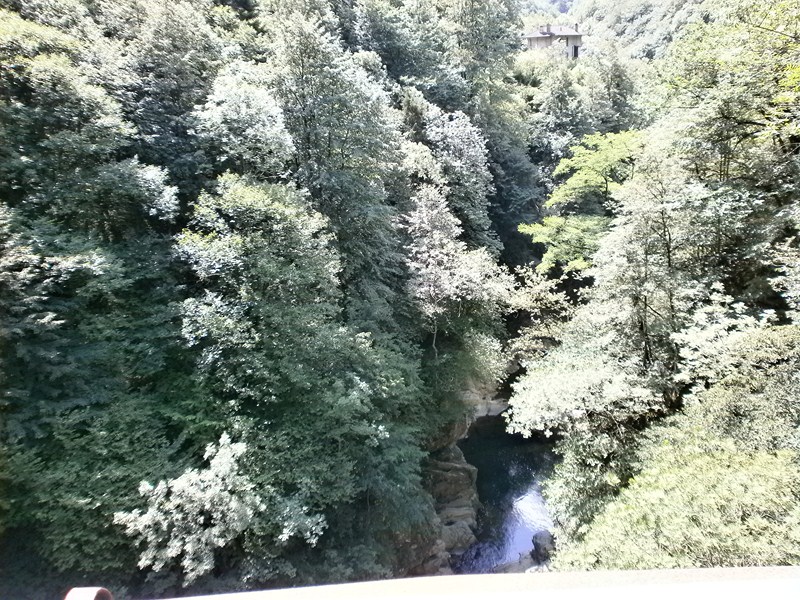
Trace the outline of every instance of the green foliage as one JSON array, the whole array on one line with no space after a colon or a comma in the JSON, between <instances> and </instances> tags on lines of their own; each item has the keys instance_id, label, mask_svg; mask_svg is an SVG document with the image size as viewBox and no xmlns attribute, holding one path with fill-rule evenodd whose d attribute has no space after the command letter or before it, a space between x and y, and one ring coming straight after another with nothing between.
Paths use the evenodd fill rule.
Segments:
<instances>
[{"instance_id":1,"label":"green foliage","mask_svg":"<svg viewBox=\"0 0 800 600\"><path fill-rule=\"evenodd\" d=\"M513 89L497 85L516 45L513 7L420 1L339 3L319 1L232 3L184 0L167 5L151 1L31 0L0 12L0 132L9 142L0 151L0 315L0 355L4 389L0 507L10 576L1 579L12 596L24 597L33 580L44 590L57 572L71 585L100 580L141 595L174 594L181 583L197 591L389 575L419 565L414 549L432 547L437 523L420 475L425 444L462 411L456 395L467 378L498 380L505 371L499 316L514 303L514 280L500 264L490 197L531 208L525 186L531 173ZM430 361L431 339L441 324L440 357ZM503 155L515 156L496 181ZM400 97L414 98L401 118ZM436 297L420 292L428 281ZM142 480L154 483L139 495Z\"/></svg>"},{"instance_id":2,"label":"green foliage","mask_svg":"<svg viewBox=\"0 0 800 600\"><path fill-rule=\"evenodd\" d=\"M182 460L174 455L175 415L191 411L181 400L192 388L181 361L175 356L178 334L168 286L153 249L159 247L151 241L147 246L124 248L124 258L70 252L69 246L54 254L42 248L18 246L4 255L10 304L3 307L9 327L3 341L3 362L9 402L6 431L11 456L9 461L10 537L18 541L12 546L24 556L33 550L50 563L50 570L69 573L72 584L82 583L81 575L95 572L113 580L135 568L133 550L110 525L113 511L132 507L135 499L131 494L141 476L160 476ZM130 263L133 255L151 258L145 274ZM15 571L24 576L28 565L20 565Z\"/></svg>"},{"instance_id":3,"label":"green foliage","mask_svg":"<svg viewBox=\"0 0 800 600\"><path fill-rule=\"evenodd\" d=\"M161 571L178 558L184 577L184 585L188 585L215 567L215 550L224 547L250 527L258 514L266 510L266 501L271 492L269 488L256 490L254 485L246 476L239 473L238 461L247 448L244 443L232 443L228 435L223 433L218 446L208 445L204 457L209 463L208 468L201 471L189 469L175 479L159 482L156 486L143 482L139 491L148 501L148 510L144 513L138 509L129 513L119 512L113 517L116 524L124 525L127 534L138 537L144 547L138 567ZM320 520L308 519L304 527L304 537L314 544L324 524ZM289 523L289 510L284 509L285 526L281 535L286 540L300 527L295 523Z\"/></svg>"},{"instance_id":4,"label":"green foliage","mask_svg":"<svg viewBox=\"0 0 800 600\"><path fill-rule=\"evenodd\" d=\"M554 176L570 174L569 178L558 186L548 201L546 206L565 206L586 213L596 212L601 214L611 208L610 204L613 193L623 181L632 175L634 158L640 145L638 132L630 131L617 134L596 134L584 137L580 144L570 148L571 157L562 159L554 171Z\"/></svg>"},{"instance_id":5,"label":"green foliage","mask_svg":"<svg viewBox=\"0 0 800 600\"><path fill-rule=\"evenodd\" d=\"M432 544L436 519L419 474L424 444L461 411L455 396L466 378L498 379L505 370L498 316L514 303L514 281L500 266L490 196L531 209L525 186L531 173L513 90L496 85L516 47L513 7L420 1L336 3L317 1L234 3L188 0L165 5L147 0L112 2L32 0L0 13L0 58L4 64L0 127L9 142L0 152L2 219L0 235L3 384L7 390L2 446L8 449L5 527L20 563L8 585L17 592L45 572L72 573L76 584L99 576L147 595L173 592L179 582L200 590L388 574L416 565L410 546ZM400 120L399 97L413 97L422 118ZM428 361L431 338L442 326L439 360ZM228 431L236 444L223 439L205 464L202 451ZM141 480L155 482L144 496L137 494ZM431 281L434 298L420 292Z\"/></svg>"},{"instance_id":6,"label":"green foliage","mask_svg":"<svg viewBox=\"0 0 800 600\"><path fill-rule=\"evenodd\" d=\"M739 452L723 441L714 441L697 434L702 441L681 440L680 446L669 444L598 516L581 544L558 554L557 567L568 569L630 569L726 567L796 564L800 557L800 516L798 512L796 491L800 474L796 463L797 454L784 450L776 454Z\"/></svg>"},{"instance_id":7,"label":"green foliage","mask_svg":"<svg viewBox=\"0 0 800 600\"><path fill-rule=\"evenodd\" d=\"M30 25L17 26L19 18L6 12L2 17L9 28L3 61L13 61L12 76L3 79L2 86L6 101L0 104L0 119L4 133L18 142L0 154L0 171L5 175L1 193L31 218L44 215L63 225L99 234L108 239L119 239L137 230L174 218L177 208L176 189L167 185L165 172L157 167L142 165L136 157L118 161L118 156L131 138L133 130L123 117L122 108L103 88L92 83L69 53L48 51L65 49L70 52L80 47L79 43L50 28L40 27L32 34ZM46 40L35 46L28 41L26 48L16 36L25 35ZM14 55L19 51L26 51L28 56Z\"/></svg>"},{"instance_id":8,"label":"green foliage","mask_svg":"<svg viewBox=\"0 0 800 600\"><path fill-rule=\"evenodd\" d=\"M282 21L275 31L270 65L275 93L284 112L286 126L295 143L294 168L296 180L310 191L315 207L329 218L343 262L343 279L348 289L349 310L352 316L373 327L392 327L392 302L396 293L395 279L400 267L400 249L393 235L392 219L394 212L388 203L384 184L397 157L398 137L396 115L389 107L387 95L358 62L320 22L295 14Z\"/></svg>"},{"instance_id":9,"label":"green foliage","mask_svg":"<svg viewBox=\"0 0 800 600\"><path fill-rule=\"evenodd\" d=\"M636 124L645 122L638 110L641 110L640 88L646 85L642 80L642 72L647 65L625 58L616 42L602 43L598 38L592 38L591 48L574 67L572 73L577 84L582 105L582 109L592 128L600 133L617 133L635 128Z\"/></svg>"},{"instance_id":10,"label":"green foliage","mask_svg":"<svg viewBox=\"0 0 800 600\"><path fill-rule=\"evenodd\" d=\"M301 193L289 186L250 184L231 175L220 180L219 194L202 194L195 208L193 226L178 237L178 252L191 266L205 286L203 293L184 302L183 334L189 343L202 349L202 365L206 376L212 376L213 387L237 402L257 406L268 402L270 397L280 396L286 385L290 388L303 378L290 366L296 353L311 349L297 341L312 334L319 324L338 315L338 260L330 248L330 237L324 233L325 219L305 208ZM269 352L271 348L289 354L278 363L259 357L260 352ZM255 386L253 376L259 377Z\"/></svg>"},{"instance_id":11,"label":"green foliage","mask_svg":"<svg viewBox=\"0 0 800 600\"><path fill-rule=\"evenodd\" d=\"M797 392L798 330L796 326L769 327L742 335L716 354L716 383L688 398L684 411L645 432L635 444L635 468L638 472L619 495L594 509L594 518L580 542L564 544L564 551L558 555L560 568L658 568L797 564L799 548L796 491L798 438L796 429L800 419L795 400ZM558 487L551 487L549 494L562 492Z\"/></svg>"},{"instance_id":12,"label":"green foliage","mask_svg":"<svg viewBox=\"0 0 800 600\"><path fill-rule=\"evenodd\" d=\"M523 0L519 3L520 7L520 13L524 15L535 14L543 14L547 13L551 14L566 13L570 8L574 0Z\"/></svg>"},{"instance_id":13,"label":"green foliage","mask_svg":"<svg viewBox=\"0 0 800 600\"><path fill-rule=\"evenodd\" d=\"M6 527L7 515L9 507L9 503L6 499L8 496L7 488L9 475L8 473L7 460L8 450L4 444L0 449L0 497L4 499L0 503L0 535L4 534Z\"/></svg>"},{"instance_id":14,"label":"green foliage","mask_svg":"<svg viewBox=\"0 0 800 600\"><path fill-rule=\"evenodd\" d=\"M543 356L557 343L564 325L573 313L574 307L565 293L558 289L563 280L551 280L530 267L521 267L516 269L515 274L520 284L515 293L512 302L513 309L528 316L529 324L521 328L517 336L509 341L507 347L508 355L519 362L532 361Z\"/></svg>"},{"instance_id":15,"label":"green foliage","mask_svg":"<svg viewBox=\"0 0 800 600\"><path fill-rule=\"evenodd\" d=\"M525 376L515 384L510 413L510 430L521 433L536 431L593 431L597 433L616 429L621 425L655 414L661 410L663 401L649 389L634 355L624 357L615 344L612 326L614 315L606 313L597 315L584 308L579 311L562 334L561 345L552 350L544 360L529 364Z\"/></svg>"},{"instance_id":16,"label":"green foliage","mask_svg":"<svg viewBox=\"0 0 800 600\"><path fill-rule=\"evenodd\" d=\"M0 13L0 20L2 27L0 31L3 56L16 56L30 58L40 54L72 53L78 50L79 46L78 42L70 36L62 34L53 28L45 26L23 19L19 15L4 8Z\"/></svg>"},{"instance_id":17,"label":"green foliage","mask_svg":"<svg viewBox=\"0 0 800 600\"><path fill-rule=\"evenodd\" d=\"M197 114L200 132L213 146L217 146L217 160L223 167L228 165L240 172L248 172L257 176L266 177L280 171L294 151L294 145L285 127L282 112L272 94L266 88L270 73L264 66L245 63L232 63L224 68L216 78L205 105Z\"/></svg>"},{"instance_id":18,"label":"green foliage","mask_svg":"<svg viewBox=\"0 0 800 600\"><path fill-rule=\"evenodd\" d=\"M538 272L545 274L556 267L561 267L564 272L583 271L591 266L591 258L599 247L599 239L607 230L609 219L604 217L578 215L564 217L552 216L544 217L541 223L519 226L520 232L531 236L533 243L544 244L547 248L540 263L536 268Z\"/></svg>"},{"instance_id":19,"label":"green foliage","mask_svg":"<svg viewBox=\"0 0 800 600\"><path fill-rule=\"evenodd\" d=\"M612 2L605 0L578 0L573 7L572 15L588 30L595 35L619 40L626 48L627 52L633 56L651 58L661 55L687 24L699 21L708 15L707 2L703 0L669 0L657 2L644 2L640 0L624 0Z\"/></svg>"},{"instance_id":20,"label":"green foliage","mask_svg":"<svg viewBox=\"0 0 800 600\"><path fill-rule=\"evenodd\" d=\"M656 100L662 104L663 116L674 136L681 139L673 151L702 181L727 182L741 181L750 187L763 183L780 181L775 169L784 170L788 165L783 161L775 161L777 148L784 156L788 149L787 140L779 136L771 138L762 134L780 126L790 114L773 106L777 84L797 57L797 41L789 31L793 24L792 8L782 2L769 8L744 0L730 2L705 3L702 7L709 17L684 29L681 36L669 48L669 54L659 66L661 90L655 90Z\"/></svg>"},{"instance_id":21,"label":"green foliage","mask_svg":"<svg viewBox=\"0 0 800 600\"><path fill-rule=\"evenodd\" d=\"M469 86L462 76L460 64L453 52L451 35L435 1L431 0L406 0L402 2L389 2L385 0L364 0L356 4L357 19L356 28L358 43L363 49L374 52L380 57L390 78L404 85L410 85L424 93L426 97L440 106L447 108L462 106L466 101Z\"/></svg>"},{"instance_id":22,"label":"green foliage","mask_svg":"<svg viewBox=\"0 0 800 600\"><path fill-rule=\"evenodd\" d=\"M489 211L503 246L503 261L513 265L522 264L529 254L529 246L515 230L519 222L531 220L539 213L543 193L540 182L539 173L528 152L528 140L525 129L520 126L525 117L524 101L516 88L508 85L482 90L473 118L485 133L489 152L489 170L493 177L495 189Z\"/></svg>"},{"instance_id":23,"label":"green foliage","mask_svg":"<svg viewBox=\"0 0 800 600\"><path fill-rule=\"evenodd\" d=\"M794 471L797 427L794 327L781 325L796 317L797 249L797 8L790 2L616 3L601 26L597 0L576 7L596 33L614 31L620 45L592 40L580 61L519 51L519 3L423 0L291 1L8 0L0 14L0 165L0 374L4 390L0 466L3 591L14 597L53 595L48 586L107 582L138 596L176 595L181 583L198 592L386 576L416 568L435 540L437 521L420 476L420 463L442 429L464 415L459 395L466 381L500 382L511 354L526 367L512 398L511 429L558 431L564 459L546 490L560 528L564 563L586 566L606 537L606 519L631 516L638 540L668 540L652 557L657 564L719 564L703 549L728 530L719 563L745 564L751 542L755 561L795 561ZM663 536L626 504L677 487L689 490L664 502L675 526ZM695 482L707 475L719 497L739 512L713 514ZM646 66L625 56L650 54L657 45L669 60ZM506 268L534 258L530 238L547 250L539 267ZM502 318L512 312L521 335L509 345ZM686 522L686 497L709 509ZM743 491L733 467L763 482ZM538 222L547 194L561 212ZM672 456L683 442L714 451ZM680 554L680 539L695 544L699 555ZM547 281L544 273L581 272Z\"/></svg>"},{"instance_id":24,"label":"green foliage","mask_svg":"<svg viewBox=\"0 0 800 600\"><path fill-rule=\"evenodd\" d=\"M444 179L449 189L448 203L464 229L463 237L471 247L495 248L499 245L494 235L488 212L488 196L493 191L491 175L488 168L488 154L485 141L481 132L464 113L459 112L447 114L433 106L429 106L425 116L424 129L424 138L431 149L435 158L441 163Z\"/></svg>"},{"instance_id":25,"label":"green foliage","mask_svg":"<svg viewBox=\"0 0 800 600\"><path fill-rule=\"evenodd\" d=\"M175 413L189 412L182 399L192 388L176 349L179 332L171 305L173 280L163 264L167 243L147 237L140 242L99 247L96 242L65 234L41 222L33 229L23 226L15 212L5 209L2 256L3 319L2 360L7 407L3 434L9 452L7 476L8 521L13 573L8 580L10 586L36 574L31 570L37 561L17 561L34 554L47 561L50 572L67 572L73 585L82 584L84 574L95 573L114 579L136 567L133 549L120 538L120 530L110 527L113 511L132 507L135 500L131 493L144 473L160 476L182 460L174 455Z\"/></svg>"},{"instance_id":26,"label":"green foliage","mask_svg":"<svg viewBox=\"0 0 800 600\"><path fill-rule=\"evenodd\" d=\"M585 429L571 434L556 446L563 459L556 465L553 475L546 483L544 494L556 528L559 549L567 552L590 531L595 518L611 502L619 495L621 489L636 471L634 461L629 449L631 444L635 443L637 433L635 429L618 425L612 428L596 431Z\"/></svg>"},{"instance_id":27,"label":"green foliage","mask_svg":"<svg viewBox=\"0 0 800 600\"><path fill-rule=\"evenodd\" d=\"M144 7L137 6L139 0L129 0L130 5L123 4L124 22L116 26L129 28L127 35L132 36L129 46L133 61L132 68L136 83L126 108L138 130L137 151L142 160L166 167L174 183L183 191L196 190L198 175L203 163L195 137L189 134L193 127L191 110L203 101L220 66L224 43L205 17L212 5L206 0L187 0L169 3L147 2Z\"/></svg>"},{"instance_id":28,"label":"green foliage","mask_svg":"<svg viewBox=\"0 0 800 600\"><path fill-rule=\"evenodd\" d=\"M465 70L465 77L476 88L494 85L494 80L509 68L513 52L519 47L519 41L517 35L521 24L515 3L509 0L487 0L482 2L455 0L442 0L440 4L448 21L449 33L455 37L457 57Z\"/></svg>"},{"instance_id":29,"label":"green foliage","mask_svg":"<svg viewBox=\"0 0 800 600\"><path fill-rule=\"evenodd\" d=\"M126 541L120 528L112 527L112 515L116 510L129 509L136 505L135 486L144 473L159 476L170 472L177 466L170 461L177 459L169 444L168 421L163 410L144 394L116 394L111 405L102 409L78 409L62 412L54 422L48 444L33 448L15 444L9 465L13 483L11 489L11 535L29 532L33 540L16 540L12 546L19 551L31 552L28 543L33 542L52 569L65 574L74 586L84 581L82 574L97 573L110 578L118 578L136 567L135 551ZM20 565L23 574L28 566Z\"/></svg>"},{"instance_id":30,"label":"green foliage","mask_svg":"<svg viewBox=\"0 0 800 600\"><path fill-rule=\"evenodd\" d=\"M415 209L406 216L406 228L413 240L409 248L410 295L416 302L420 311L431 323L434 331L440 327L446 331L457 315L482 313L489 319L498 314L508 302L514 283L508 273L497 265L485 249L469 250L464 242L458 240L460 229L458 220L449 212L441 189L425 185L413 199Z\"/></svg>"},{"instance_id":31,"label":"green foliage","mask_svg":"<svg viewBox=\"0 0 800 600\"><path fill-rule=\"evenodd\" d=\"M580 98L579 90L571 69L571 65L561 58L541 57L531 54L530 57L524 55L518 60L517 79L527 86L526 98L532 109L530 143L532 156L545 170L545 182L552 177L552 171L561 159L567 155L569 147L574 145L587 129L588 118Z\"/></svg>"},{"instance_id":32,"label":"green foliage","mask_svg":"<svg viewBox=\"0 0 800 600\"><path fill-rule=\"evenodd\" d=\"M687 405L682 416L677 417L718 437L735 439L740 451L757 450L771 452L786 448L797 450L799 441L797 429L800 417L796 403L797 385L794 375L798 361L798 329L796 325L752 328L749 332L730 334L728 344L709 356L712 386L706 390L699 390L687 398Z\"/></svg>"},{"instance_id":33,"label":"green foliage","mask_svg":"<svg viewBox=\"0 0 800 600\"><path fill-rule=\"evenodd\" d=\"M179 236L178 252L189 262L206 289L203 294L185 301L183 333L189 343L201 350L197 371L229 422L240 428L247 451L242 459L246 472L260 491L274 488L279 497L302 509L303 519L323 525L329 517L336 520L338 510L372 496L375 530L419 517L396 511L403 500L390 490L419 488L419 453L407 428L395 423L414 391L398 357L374 344L369 333L357 333L341 323L338 282L339 261L326 227L328 221L308 207L306 197L291 186L259 184L229 175L220 180L218 193L202 195L195 209L191 228ZM250 553L263 551L273 557L289 539L286 535L286 503L277 503L253 516L245 541ZM252 557L246 577L257 584L265 567ZM245 529L245 524L223 542L227 543Z\"/></svg>"},{"instance_id":34,"label":"green foliage","mask_svg":"<svg viewBox=\"0 0 800 600\"><path fill-rule=\"evenodd\" d=\"M602 431L612 426L615 420L623 424L660 413L659 405L672 403L674 384L670 377L676 371L680 353L678 332L688 325L694 307L712 294L711 283L727 274L727 261L743 252L744 221L752 199L736 194L710 193L705 187L665 181L660 171L655 180L645 170L617 193L618 213L610 233L603 237L594 256L594 267L585 273L595 278L595 288L586 296L589 302L578 310L564 332L562 345L520 380L512 400L514 422L523 429L552 429L578 421ZM724 221L725 214L737 216Z\"/></svg>"}]
</instances>

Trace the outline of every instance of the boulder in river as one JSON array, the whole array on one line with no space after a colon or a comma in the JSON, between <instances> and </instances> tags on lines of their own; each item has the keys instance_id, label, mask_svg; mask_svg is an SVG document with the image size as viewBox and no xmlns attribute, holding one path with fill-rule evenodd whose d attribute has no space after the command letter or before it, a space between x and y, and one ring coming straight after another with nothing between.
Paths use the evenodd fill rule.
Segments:
<instances>
[{"instance_id":1,"label":"boulder in river","mask_svg":"<svg viewBox=\"0 0 800 600\"><path fill-rule=\"evenodd\" d=\"M555 549L555 541L553 535L548 531L543 530L535 532L532 539L533 544L533 548L531 552L531 557L539 564L547 563Z\"/></svg>"}]
</instances>

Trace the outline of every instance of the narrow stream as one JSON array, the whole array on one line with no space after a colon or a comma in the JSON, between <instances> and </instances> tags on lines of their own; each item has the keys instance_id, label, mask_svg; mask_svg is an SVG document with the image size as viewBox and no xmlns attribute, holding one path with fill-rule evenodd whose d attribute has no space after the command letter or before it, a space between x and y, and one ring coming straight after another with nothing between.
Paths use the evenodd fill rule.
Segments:
<instances>
[{"instance_id":1,"label":"narrow stream","mask_svg":"<svg viewBox=\"0 0 800 600\"><path fill-rule=\"evenodd\" d=\"M458 443L467 461L478 469L477 485L479 497L484 507L479 516L478 542L465 552L455 570L460 573L490 573L502 566L518 562L522 554L527 556L533 548L532 538L535 532L552 530L552 523L541 493L541 484L552 468L555 460L552 442L532 440L506 433L503 417L485 417L477 420L470 430L467 438Z\"/></svg>"}]
</instances>

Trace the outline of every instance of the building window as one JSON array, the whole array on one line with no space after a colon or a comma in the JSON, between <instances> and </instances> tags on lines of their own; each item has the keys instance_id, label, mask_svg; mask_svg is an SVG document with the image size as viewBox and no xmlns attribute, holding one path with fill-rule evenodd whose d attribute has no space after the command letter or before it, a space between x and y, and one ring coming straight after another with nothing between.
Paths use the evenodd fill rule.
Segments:
<instances>
[{"instance_id":1,"label":"building window","mask_svg":"<svg viewBox=\"0 0 800 600\"><path fill-rule=\"evenodd\" d=\"M579 55L579 47L577 46L573 46L573 54L572 58L575 59L577 59Z\"/></svg>"}]
</instances>

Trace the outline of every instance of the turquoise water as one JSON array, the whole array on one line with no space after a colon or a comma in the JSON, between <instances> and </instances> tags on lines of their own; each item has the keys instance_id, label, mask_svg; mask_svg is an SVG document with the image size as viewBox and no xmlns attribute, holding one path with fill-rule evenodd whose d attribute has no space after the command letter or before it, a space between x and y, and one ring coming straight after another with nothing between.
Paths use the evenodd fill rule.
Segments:
<instances>
[{"instance_id":1,"label":"turquoise water","mask_svg":"<svg viewBox=\"0 0 800 600\"><path fill-rule=\"evenodd\" d=\"M544 440L527 440L519 436L507 434L502 417L487 417L478 420L470 430L468 438L458 443L467 461L478 468L477 484L479 497L483 505L479 518L478 543L465 552L455 569L458 573L490 573L499 566L519 561L521 554L529 554L533 547L532 536L537 531L552 530L552 522L541 493L541 484L554 465L553 442Z\"/></svg>"}]
</instances>

